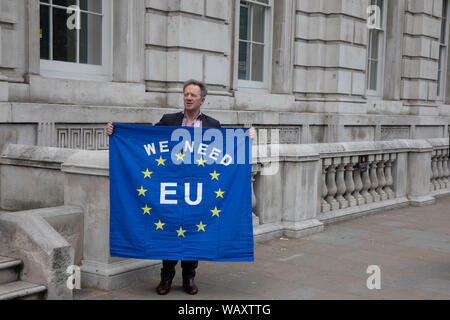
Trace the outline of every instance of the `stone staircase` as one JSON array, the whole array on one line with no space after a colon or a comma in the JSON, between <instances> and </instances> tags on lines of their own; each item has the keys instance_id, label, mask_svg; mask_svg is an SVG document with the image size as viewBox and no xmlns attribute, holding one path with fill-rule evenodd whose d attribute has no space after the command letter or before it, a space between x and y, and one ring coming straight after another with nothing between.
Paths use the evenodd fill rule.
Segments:
<instances>
[{"instance_id":1,"label":"stone staircase","mask_svg":"<svg viewBox=\"0 0 450 320\"><path fill-rule=\"evenodd\" d=\"M14 299L27 300L38 300L43 299L47 288L44 286L19 280L19 272L23 262L20 260L0 256L0 300L10 300Z\"/></svg>"}]
</instances>

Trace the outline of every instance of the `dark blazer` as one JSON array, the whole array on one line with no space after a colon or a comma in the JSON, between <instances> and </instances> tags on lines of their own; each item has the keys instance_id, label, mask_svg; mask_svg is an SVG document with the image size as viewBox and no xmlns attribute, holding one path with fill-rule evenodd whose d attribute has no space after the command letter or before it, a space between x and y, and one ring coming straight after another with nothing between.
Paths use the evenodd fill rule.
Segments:
<instances>
[{"instance_id":1,"label":"dark blazer","mask_svg":"<svg viewBox=\"0 0 450 320\"><path fill-rule=\"evenodd\" d=\"M181 126L184 115L182 111L177 113L165 114L161 119L156 125L163 126ZM202 113L199 118L200 119L202 123L202 127L221 127L220 122L213 118L206 115Z\"/></svg>"}]
</instances>

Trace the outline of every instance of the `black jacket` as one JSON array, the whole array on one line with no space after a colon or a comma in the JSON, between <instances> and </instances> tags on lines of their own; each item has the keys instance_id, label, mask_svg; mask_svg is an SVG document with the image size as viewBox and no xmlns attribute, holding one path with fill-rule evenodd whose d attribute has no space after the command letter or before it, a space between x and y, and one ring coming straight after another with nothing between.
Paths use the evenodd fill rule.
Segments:
<instances>
[{"instance_id":1,"label":"black jacket","mask_svg":"<svg viewBox=\"0 0 450 320\"><path fill-rule=\"evenodd\" d=\"M163 126L181 126L184 115L181 111L177 113L165 114L161 119L156 125ZM221 127L220 122L213 118L206 115L202 113L199 118L202 122L202 127Z\"/></svg>"}]
</instances>

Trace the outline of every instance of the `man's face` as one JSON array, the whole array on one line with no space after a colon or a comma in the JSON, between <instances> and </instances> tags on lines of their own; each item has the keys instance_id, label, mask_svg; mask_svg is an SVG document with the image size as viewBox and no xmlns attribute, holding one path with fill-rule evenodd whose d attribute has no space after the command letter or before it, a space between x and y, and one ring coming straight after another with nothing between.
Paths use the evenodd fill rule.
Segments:
<instances>
[{"instance_id":1,"label":"man's face","mask_svg":"<svg viewBox=\"0 0 450 320\"><path fill-rule=\"evenodd\" d=\"M187 111L193 112L197 112L199 111L202 104L203 104L205 100L206 99L201 97L201 90L199 86L192 84L185 88L184 95L184 106Z\"/></svg>"}]
</instances>

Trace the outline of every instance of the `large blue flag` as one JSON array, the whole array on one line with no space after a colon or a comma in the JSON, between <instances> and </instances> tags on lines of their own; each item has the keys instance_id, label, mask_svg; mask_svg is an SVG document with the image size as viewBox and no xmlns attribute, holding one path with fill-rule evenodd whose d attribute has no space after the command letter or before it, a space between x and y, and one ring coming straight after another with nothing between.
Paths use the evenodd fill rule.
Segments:
<instances>
[{"instance_id":1,"label":"large blue flag","mask_svg":"<svg viewBox=\"0 0 450 320\"><path fill-rule=\"evenodd\" d=\"M244 129L200 128L115 124L114 133L110 138L109 154L110 166L110 256L146 259L234 261L253 261L253 238L251 204L251 159L249 138Z\"/></svg>"}]
</instances>

